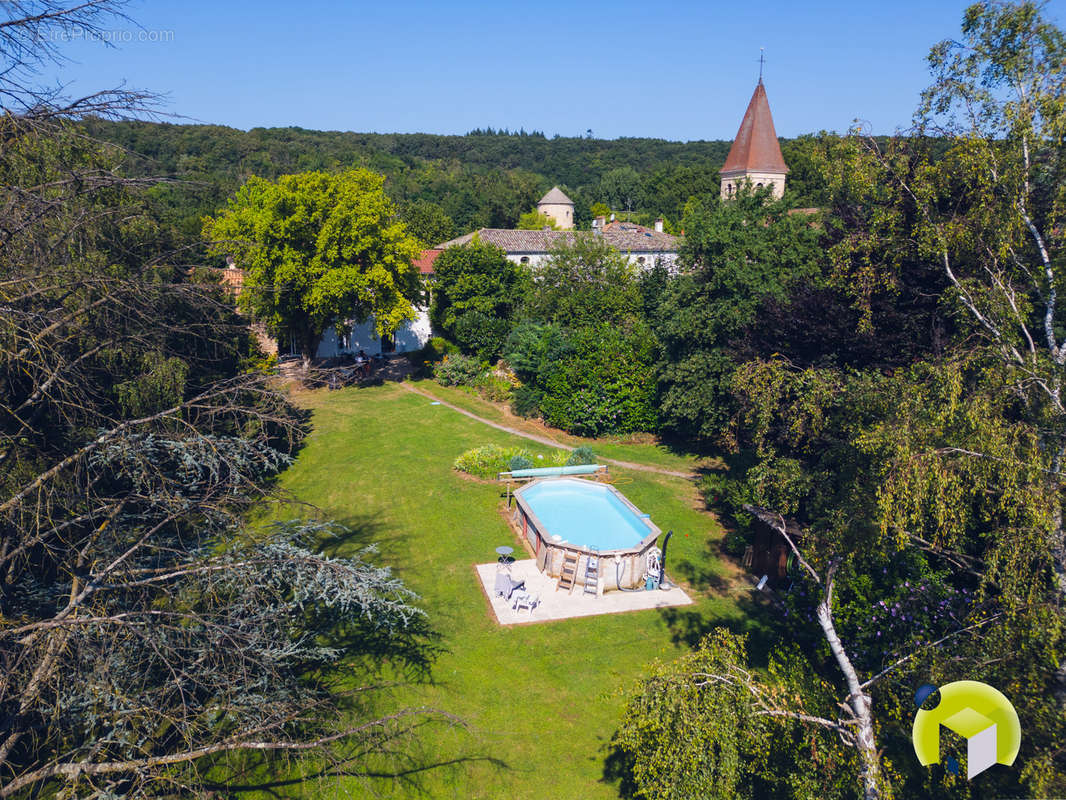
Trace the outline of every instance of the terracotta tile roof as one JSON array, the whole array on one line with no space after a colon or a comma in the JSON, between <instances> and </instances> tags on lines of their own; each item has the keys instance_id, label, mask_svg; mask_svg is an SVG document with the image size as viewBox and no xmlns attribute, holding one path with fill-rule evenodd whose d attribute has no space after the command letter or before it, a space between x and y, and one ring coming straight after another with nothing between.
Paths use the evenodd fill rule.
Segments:
<instances>
[{"instance_id":1,"label":"terracotta tile roof","mask_svg":"<svg viewBox=\"0 0 1066 800\"><path fill-rule=\"evenodd\" d=\"M773 122L764 86L760 80L753 94L724 165L719 173L753 171L776 173L787 173L789 170L783 159Z\"/></svg>"},{"instance_id":2,"label":"terracotta tile roof","mask_svg":"<svg viewBox=\"0 0 1066 800\"><path fill-rule=\"evenodd\" d=\"M556 186L554 187L541 198L537 205L546 204L565 204L574 205L572 200Z\"/></svg>"},{"instance_id":3,"label":"terracotta tile roof","mask_svg":"<svg viewBox=\"0 0 1066 800\"><path fill-rule=\"evenodd\" d=\"M546 253L559 241L572 242L576 233L572 231L489 229L484 228L436 246L441 250L454 246L468 244L476 235L483 241L497 246L509 253ZM604 229L603 237L606 242L622 252L676 252L680 244L679 237L626 223L624 228ZM585 231L584 235L594 235Z\"/></svg>"},{"instance_id":4,"label":"terracotta tile roof","mask_svg":"<svg viewBox=\"0 0 1066 800\"><path fill-rule=\"evenodd\" d=\"M418 258L411 262L420 269L421 274L434 274L434 269L433 265L437 257L441 254L442 249L431 249L423 250Z\"/></svg>"}]
</instances>

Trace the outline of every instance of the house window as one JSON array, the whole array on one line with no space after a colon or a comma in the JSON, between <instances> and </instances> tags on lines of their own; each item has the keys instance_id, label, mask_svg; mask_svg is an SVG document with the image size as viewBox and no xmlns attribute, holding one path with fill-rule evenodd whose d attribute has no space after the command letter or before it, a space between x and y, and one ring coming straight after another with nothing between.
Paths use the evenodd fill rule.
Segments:
<instances>
[{"instance_id":1,"label":"house window","mask_svg":"<svg viewBox=\"0 0 1066 800\"><path fill-rule=\"evenodd\" d=\"M520 263L523 264L528 264L530 259L526 256L524 256L520 258Z\"/></svg>"},{"instance_id":2,"label":"house window","mask_svg":"<svg viewBox=\"0 0 1066 800\"><path fill-rule=\"evenodd\" d=\"M762 184L761 182L756 184L756 187L760 189L763 188L763 182Z\"/></svg>"},{"instance_id":3,"label":"house window","mask_svg":"<svg viewBox=\"0 0 1066 800\"><path fill-rule=\"evenodd\" d=\"M637 263L641 265L645 265L645 257L642 256L637 258Z\"/></svg>"}]
</instances>

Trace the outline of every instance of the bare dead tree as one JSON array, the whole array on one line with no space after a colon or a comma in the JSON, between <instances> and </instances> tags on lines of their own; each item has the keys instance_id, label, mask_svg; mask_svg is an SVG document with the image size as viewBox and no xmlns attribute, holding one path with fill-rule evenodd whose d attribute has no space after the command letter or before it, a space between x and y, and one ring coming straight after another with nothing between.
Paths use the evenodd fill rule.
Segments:
<instances>
[{"instance_id":1,"label":"bare dead tree","mask_svg":"<svg viewBox=\"0 0 1066 800\"><path fill-rule=\"evenodd\" d=\"M8 111L0 120L0 798L60 791L79 796L197 795L253 772L258 758L288 754L287 773L364 775L368 758L385 755L411 775L424 766L405 751L406 735L432 719L454 720L426 708L392 708L380 695L397 682L425 673L435 648L416 598L363 548L344 558L324 556L317 547L322 539L348 533L330 523L295 521L253 530L242 524L248 508L269 499L271 478L290 461L305 434L304 420L256 365L250 332L223 293L161 251L165 236L144 209L139 192L153 182L126 179L117 150L87 139L70 119L85 112L124 115L145 96L106 93L68 102L25 83L54 53L48 31L107 24L119 2L14 2L0 7L0 51L8 60L0 84Z\"/></svg>"}]
</instances>

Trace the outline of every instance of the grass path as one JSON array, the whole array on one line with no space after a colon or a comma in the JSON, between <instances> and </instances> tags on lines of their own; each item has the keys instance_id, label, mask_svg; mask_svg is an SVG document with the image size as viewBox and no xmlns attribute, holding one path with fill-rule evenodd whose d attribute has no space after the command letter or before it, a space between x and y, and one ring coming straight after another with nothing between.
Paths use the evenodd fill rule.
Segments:
<instances>
[{"instance_id":1,"label":"grass path","mask_svg":"<svg viewBox=\"0 0 1066 800\"><path fill-rule=\"evenodd\" d=\"M440 400L437 396L406 383L400 383L400 387L428 398L477 421L512 435L522 437L550 447L568 450L574 450L575 446L563 443L535 434L521 431L514 428L491 421L472 412L444 400ZM623 468L652 472L688 479L696 479L696 472L683 472L671 470L656 466L598 456L600 460Z\"/></svg>"},{"instance_id":2,"label":"grass path","mask_svg":"<svg viewBox=\"0 0 1066 800\"><path fill-rule=\"evenodd\" d=\"M597 455L639 464L663 467L667 470L687 474L696 470L719 469L724 466L718 458L699 458L689 453L678 452L662 444L651 434L636 434L620 437L613 436L596 438L581 437L547 426L538 420L522 417L513 413L508 404L492 402L465 387L445 387L428 378L411 383L413 387L435 399L473 413L477 417L499 424L518 432L546 438L557 446L575 447L585 445L593 448Z\"/></svg>"},{"instance_id":3,"label":"grass path","mask_svg":"<svg viewBox=\"0 0 1066 800\"><path fill-rule=\"evenodd\" d=\"M697 601L692 606L502 627L495 622L472 566L495 560L494 548L504 543L521 547L501 516L500 487L464 477L451 468L455 457L471 447L488 444L529 446L528 440L392 384L297 393L293 399L312 412L312 431L295 463L281 475L281 486L297 503L279 513L308 515L310 506L351 528L351 535L331 548L340 555L373 542L380 547L375 562L388 565L418 594L442 648L428 683L398 687L386 707L425 706L446 710L464 720L467 728L427 728L413 757L417 762L458 760L459 765L420 774L425 797L543 800L578 797L599 800L618 798L617 780L610 768L610 739L618 723L624 691L655 658L673 658L718 624L761 635L736 570L717 555L722 528L703 508L695 485L685 477L619 466L614 484L664 530L674 530L666 569ZM391 778L377 778L368 784L347 778L322 788L317 797L420 797L409 785ZM696 462L643 445L611 445L623 462L651 459L668 463L668 471L688 475Z\"/></svg>"}]
</instances>

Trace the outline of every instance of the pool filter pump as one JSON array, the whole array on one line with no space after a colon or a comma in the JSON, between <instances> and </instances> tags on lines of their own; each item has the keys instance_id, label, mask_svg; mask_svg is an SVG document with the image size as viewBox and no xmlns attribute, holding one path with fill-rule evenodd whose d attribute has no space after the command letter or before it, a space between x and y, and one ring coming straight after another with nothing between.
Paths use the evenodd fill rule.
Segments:
<instances>
[{"instance_id":1,"label":"pool filter pump","mask_svg":"<svg viewBox=\"0 0 1066 800\"><path fill-rule=\"evenodd\" d=\"M647 554L647 567L645 575L646 580L645 589L649 591L657 589L659 587L662 575L661 559L662 555L661 551L657 548L651 548Z\"/></svg>"}]
</instances>

